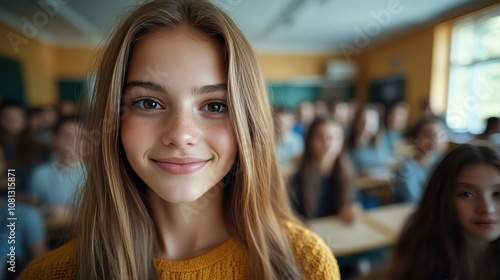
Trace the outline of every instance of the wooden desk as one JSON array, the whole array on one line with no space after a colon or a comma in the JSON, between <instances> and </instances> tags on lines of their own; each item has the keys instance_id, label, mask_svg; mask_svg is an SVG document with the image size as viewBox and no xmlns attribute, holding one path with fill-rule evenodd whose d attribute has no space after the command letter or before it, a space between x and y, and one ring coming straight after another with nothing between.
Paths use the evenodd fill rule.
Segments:
<instances>
[{"instance_id":1,"label":"wooden desk","mask_svg":"<svg viewBox=\"0 0 500 280\"><path fill-rule=\"evenodd\" d=\"M376 208L370 210L365 213L364 218L365 222L376 228L380 231L384 232L392 239L396 242L398 237L406 222L410 215L414 212L416 205L409 203L398 203Z\"/></svg>"},{"instance_id":2,"label":"wooden desk","mask_svg":"<svg viewBox=\"0 0 500 280\"><path fill-rule=\"evenodd\" d=\"M316 233L322 238L332 251L336 257L341 257L365 252L386 247L392 244L392 241L386 233L382 232L366 223L362 217L353 224L347 224L334 216L329 216L331 217L320 218L312 220L308 223L310 229Z\"/></svg>"},{"instance_id":3,"label":"wooden desk","mask_svg":"<svg viewBox=\"0 0 500 280\"><path fill-rule=\"evenodd\" d=\"M357 189L365 194L370 197L374 197L378 198L381 204L384 205L390 204L393 200L393 192L391 186L391 181L387 178L360 177L356 179L356 185Z\"/></svg>"},{"instance_id":4,"label":"wooden desk","mask_svg":"<svg viewBox=\"0 0 500 280\"><path fill-rule=\"evenodd\" d=\"M411 204L393 204L373 209L364 213L354 224L347 224L338 217L334 216L314 219L308 222L310 229L319 235L330 248L336 257L342 257L384 248L392 246L397 240L398 235L406 220L413 211L415 207Z\"/></svg>"},{"instance_id":5,"label":"wooden desk","mask_svg":"<svg viewBox=\"0 0 500 280\"><path fill-rule=\"evenodd\" d=\"M368 190L378 188L389 188L390 186L390 180L382 178L361 177L356 179L356 187L361 190Z\"/></svg>"}]
</instances>

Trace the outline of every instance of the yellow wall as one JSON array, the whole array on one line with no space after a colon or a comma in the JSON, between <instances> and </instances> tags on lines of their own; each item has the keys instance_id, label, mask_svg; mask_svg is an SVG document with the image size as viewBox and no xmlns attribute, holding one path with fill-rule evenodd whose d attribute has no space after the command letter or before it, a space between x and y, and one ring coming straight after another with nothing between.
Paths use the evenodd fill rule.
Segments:
<instances>
[{"instance_id":1,"label":"yellow wall","mask_svg":"<svg viewBox=\"0 0 500 280\"><path fill-rule=\"evenodd\" d=\"M298 77L311 76L322 76L325 74L327 63L332 60L338 60L342 59L342 56L338 54L291 54L286 55L274 54L257 53L257 58L264 74L265 80L278 82L285 81Z\"/></svg>"},{"instance_id":2,"label":"yellow wall","mask_svg":"<svg viewBox=\"0 0 500 280\"><path fill-rule=\"evenodd\" d=\"M418 117L416 114L420 109L421 100L428 100L430 89L433 47L434 28L428 28L417 33L411 34L371 50L365 51L354 60L358 63L360 71L357 87L358 89L358 95L362 101L368 101L368 86L371 81L378 79L401 75L406 78L405 98L411 108L410 122Z\"/></svg>"},{"instance_id":3,"label":"yellow wall","mask_svg":"<svg viewBox=\"0 0 500 280\"><path fill-rule=\"evenodd\" d=\"M0 55L17 61L21 64L23 80L27 103L31 106L55 105L59 100L59 95L57 83L59 79L83 79L87 74L90 68L90 59L93 51L90 49L85 49L56 47L46 44L35 39L24 36L21 32L3 24L0 24L0 36L7 39L0 40ZM18 42L17 46L13 46L8 36L12 38L17 38Z\"/></svg>"},{"instance_id":4,"label":"yellow wall","mask_svg":"<svg viewBox=\"0 0 500 280\"><path fill-rule=\"evenodd\" d=\"M95 50L87 48L65 48L57 47L53 49L54 51L54 75L59 79L73 79L77 80L86 77L91 71L92 65L94 61Z\"/></svg>"},{"instance_id":5,"label":"yellow wall","mask_svg":"<svg viewBox=\"0 0 500 280\"><path fill-rule=\"evenodd\" d=\"M0 33L4 39L10 34L11 38L15 34L21 37L15 37L24 42L17 45L17 52L15 46L12 45L9 39L0 40L0 55L20 62L21 66L27 103L31 105L38 105L53 104L56 100L56 85L53 76L53 53L51 47L34 39L23 37L21 33L7 26L0 24Z\"/></svg>"}]
</instances>

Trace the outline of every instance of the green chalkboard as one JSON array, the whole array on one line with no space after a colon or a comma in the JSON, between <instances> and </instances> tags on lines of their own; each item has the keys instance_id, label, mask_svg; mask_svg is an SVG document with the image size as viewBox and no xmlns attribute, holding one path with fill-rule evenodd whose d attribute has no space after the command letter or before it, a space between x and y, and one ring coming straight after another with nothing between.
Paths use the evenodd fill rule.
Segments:
<instances>
[{"instance_id":1,"label":"green chalkboard","mask_svg":"<svg viewBox=\"0 0 500 280\"><path fill-rule=\"evenodd\" d=\"M21 65L18 61L3 57L0 56L0 85L2 85L0 92L0 96L1 100L13 100L25 106L26 106L26 102L24 86L23 82L22 69Z\"/></svg>"},{"instance_id":2,"label":"green chalkboard","mask_svg":"<svg viewBox=\"0 0 500 280\"><path fill-rule=\"evenodd\" d=\"M78 103L80 100L84 91L85 81L81 80L59 80L58 84L59 88L60 98L61 101L64 100L72 101L76 103Z\"/></svg>"}]
</instances>

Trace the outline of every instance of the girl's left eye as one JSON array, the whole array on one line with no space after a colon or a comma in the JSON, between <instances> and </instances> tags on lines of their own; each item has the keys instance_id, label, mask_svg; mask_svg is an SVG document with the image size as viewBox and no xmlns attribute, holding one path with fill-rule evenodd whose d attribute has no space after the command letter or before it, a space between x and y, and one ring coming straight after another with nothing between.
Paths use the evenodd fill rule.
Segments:
<instances>
[{"instance_id":1,"label":"girl's left eye","mask_svg":"<svg viewBox=\"0 0 500 280\"><path fill-rule=\"evenodd\" d=\"M496 191L498 192L494 192L493 195L493 197L498 198L500 198L500 192Z\"/></svg>"},{"instance_id":2,"label":"girl's left eye","mask_svg":"<svg viewBox=\"0 0 500 280\"><path fill-rule=\"evenodd\" d=\"M225 103L221 102L210 102L202 107L202 109L209 112L209 113L216 114L220 114L226 111L227 107Z\"/></svg>"},{"instance_id":3,"label":"girl's left eye","mask_svg":"<svg viewBox=\"0 0 500 280\"><path fill-rule=\"evenodd\" d=\"M164 108L160 105L160 103L152 99L142 99L135 101L133 104L141 109L146 110L151 110L160 109Z\"/></svg>"},{"instance_id":4,"label":"girl's left eye","mask_svg":"<svg viewBox=\"0 0 500 280\"><path fill-rule=\"evenodd\" d=\"M471 198L475 196L472 194L473 193L468 192L463 192L459 194L460 197L467 198Z\"/></svg>"}]
</instances>

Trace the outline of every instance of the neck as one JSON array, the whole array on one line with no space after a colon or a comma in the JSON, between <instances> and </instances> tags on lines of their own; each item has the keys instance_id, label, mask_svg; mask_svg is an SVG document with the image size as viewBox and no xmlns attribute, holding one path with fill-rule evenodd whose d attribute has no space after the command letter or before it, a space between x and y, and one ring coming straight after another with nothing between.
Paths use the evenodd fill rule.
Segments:
<instances>
[{"instance_id":1,"label":"neck","mask_svg":"<svg viewBox=\"0 0 500 280\"><path fill-rule=\"evenodd\" d=\"M209 192L194 202L186 203L170 203L165 201L152 191L148 190L148 196L151 206L152 214L158 240L159 250L157 257L172 260L182 260L194 258L208 252L221 244L229 238L229 232L224 221L223 211L222 207L223 203L223 190L219 183L212 188Z\"/></svg>"},{"instance_id":2,"label":"neck","mask_svg":"<svg viewBox=\"0 0 500 280\"><path fill-rule=\"evenodd\" d=\"M359 142L359 147L361 147L365 145L370 141L372 137L373 136L368 133L364 132L360 134L358 144Z\"/></svg>"},{"instance_id":3,"label":"neck","mask_svg":"<svg viewBox=\"0 0 500 280\"><path fill-rule=\"evenodd\" d=\"M330 173L335 163L335 158L330 156L323 156L323 157L319 159L318 164L320 171L320 172L322 175L326 175Z\"/></svg>"},{"instance_id":4,"label":"neck","mask_svg":"<svg viewBox=\"0 0 500 280\"><path fill-rule=\"evenodd\" d=\"M483 258L488 252L489 245L490 243L486 241L475 238L466 234L465 237L466 250L468 255L472 257L472 259L477 260L479 260Z\"/></svg>"}]
</instances>

